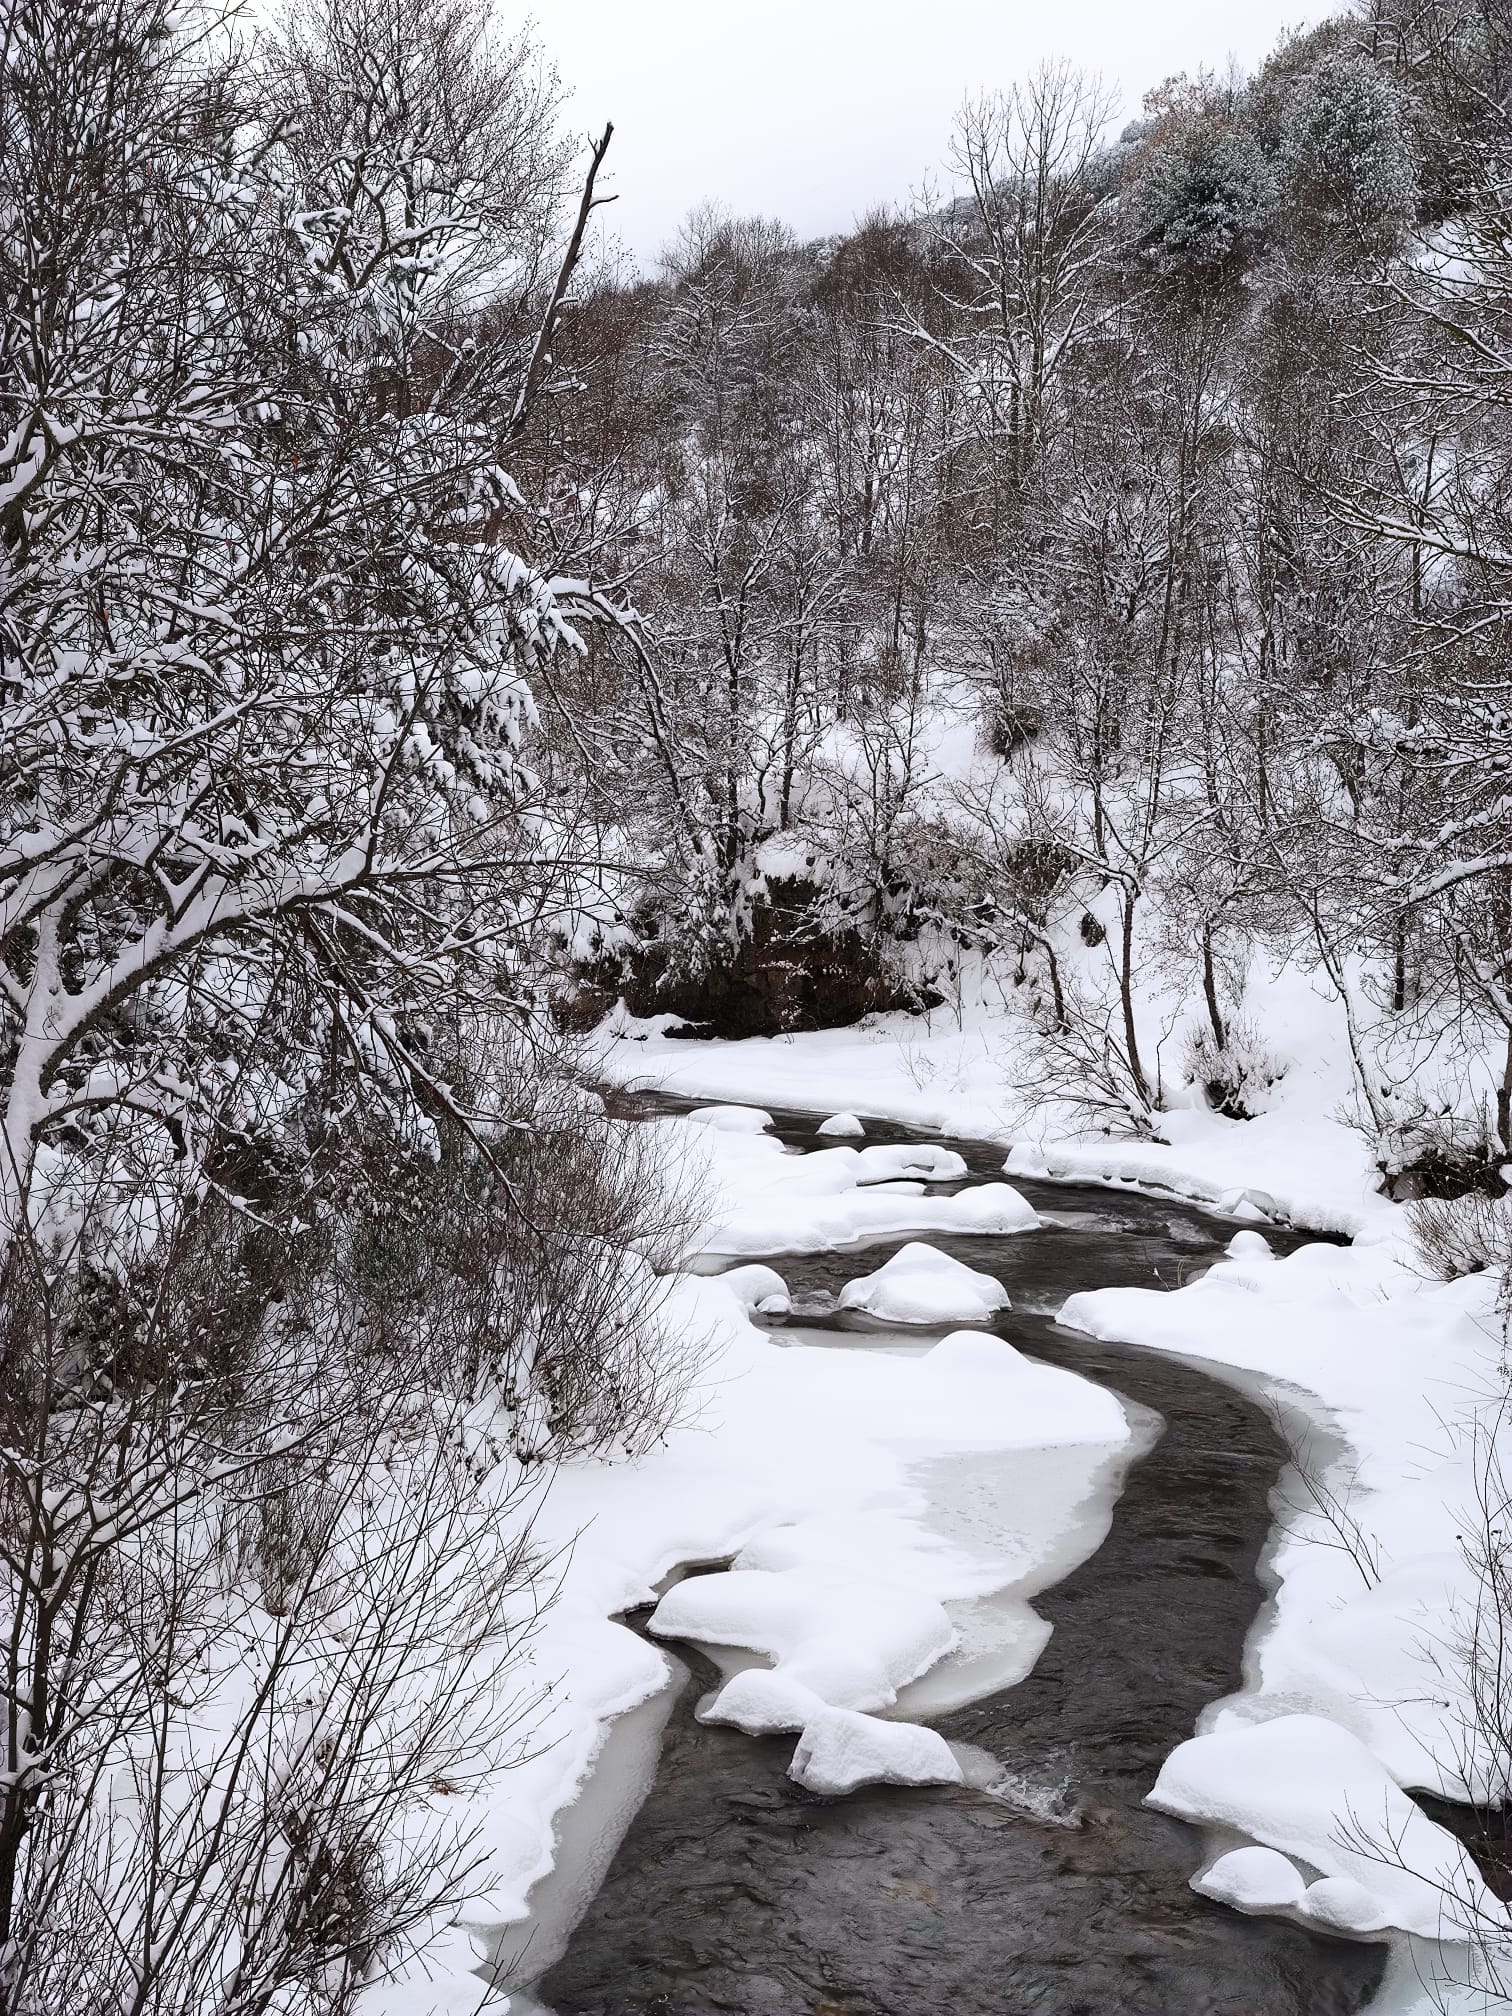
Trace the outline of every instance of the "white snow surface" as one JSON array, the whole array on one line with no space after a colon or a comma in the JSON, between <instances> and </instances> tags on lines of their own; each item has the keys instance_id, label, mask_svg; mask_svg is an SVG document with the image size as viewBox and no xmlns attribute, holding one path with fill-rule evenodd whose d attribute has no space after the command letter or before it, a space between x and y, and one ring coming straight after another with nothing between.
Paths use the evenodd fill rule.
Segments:
<instances>
[{"instance_id":1,"label":"white snow surface","mask_svg":"<svg viewBox=\"0 0 1512 2016\"><path fill-rule=\"evenodd\" d=\"M725 1257L803 1253L929 1231L1007 1233L1034 1229L1042 1221L1022 1196L1008 1183L980 1186L950 1195L929 1192L926 1185L956 1182L968 1172L957 1152L935 1143L837 1145L798 1155L765 1130L716 1129L692 1115L654 1121L672 1159L681 1159L699 1172L709 1190L710 1208L697 1244L704 1253ZM710 1160L715 1137L720 1153Z\"/></svg>"},{"instance_id":2,"label":"white snow surface","mask_svg":"<svg viewBox=\"0 0 1512 2016\"><path fill-rule=\"evenodd\" d=\"M1329 1718L1296 1713L1260 1723L1236 1724L1185 1742L1168 1757L1148 1803L1190 1821L1232 1828L1335 1879L1331 1885L1312 1885L1296 1903L1340 1931L1371 1932L1390 1926L1426 1939L1463 1939L1471 1926L1503 1915L1458 1840L1428 1820L1364 1743Z\"/></svg>"},{"instance_id":3,"label":"white snow surface","mask_svg":"<svg viewBox=\"0 0 1512 2016\"><path fill-rule=\"evenodd\" d=\"M1011 1303L1007 1291L995 1277L976 1271L926 1243L912 1242L904 1246L873 1273L846 1282L838 1297L840 1309L862 1313L878 1322L894 1325L937 1325L988 1321Z\"/></svg>"},{"instance_id":4,"label":"white snow surface","mask_svg":"<svg viewBox=\"0 0 1512 2016\"><path fill-rule=\"evenodd\" d=\"M891 1722L841 1709L825 1709L807 1723L790 1768L790 1776L813 1792L837 1797L870 1782L915 1785L962 1782L962 1769L945 1739L932 1729L906 1723Z\"/></svg>"},{"instance_id":5,"label":"white snow surface","mask_svg":"<svg viewBox=\"0 0 1512 2016\"><path fill-rule=\"evenodd\" d=\"M1307 1472L1290 1480L1265 1566L1274 1597L1260 1609L1239 1694L1213 1706L1161 1775L1162 1796L1225 1813L1223 1854L1193 1880L1209 1894L1364 1937L1401 1924L1438 1928L1438 1881L1468 1889L1467 1909L1487 1908L1451 1838L1420 1815L1403 1821L1408 1870L1348 1850L1361 1822L1402 1818L1401 1787L1498 1795L1494 1762L1462 1737L1467 1692L1453 1652L1470 1619L1475 1587L1459 1536L1474 1530L1475 1444L1499 1403L1501 1332L1491 1287L1477 1278L1442 1286L1419 1271L1403 1211L1380 1197L1364 1140L1339 1118L1351 1087L1339 1007L1309 974L1285 970L1252 983L1252 1009L1288 1067L1266 1114L1238 1124L1189 1104L1161 1116L1162 1141L1072 1138L1039 1118L1009 1021L989 1010L873 1018L854 1029L734 1043L675 1040L620 1013L606 1025L599 1066L608 1079L763 1108L757 1121L658 1120L669 1149L707 1168L710 1206L690 1260L699 1265L969 1228L983 1191L944 1197L926 1186L949 1180L947 1157L834 1143L799 1159L765 1130L766 1111L853 1112L1002 1146L1007 1174L1151 1189L1204 1203L1251 1227L1278 1220L1353 1239L1276 1257L1255 1232L1238 1232L1223 1263L1176 1291L1117 1289L1074 1296L1061 1320L1088 1333L1199 1359L1280 1410ZM730 1562L664 1597L663 1625L686 1603L722 1603L733 1668L706 1711L746 1728L797 1731L800 1748L835 1714L861 1717L860 1752L886 1724L867 1708L938 1641L929 1631L981 1608L1055 1553L1031 1489L1019 1495L1011 1531L991 1521L991 1543L933 1529L927 1478L976 1475L989 1453L1021 1451L1027 1474L1058 1439L1075 1445L1088 1482L1129 1431L1110 1395L1023 1358L994 1336L966 1330L920 1355L788 1344L748 1320L749 1284L687 1279L678 1290L680 1319L714 1338L699 1421L635 1464L573 1463L555 1480L542 1539L573 1550L558 1600L532 1656L542 1680L559 1680L536 1751L480 1801L491 1880L426 1975L371 2002L385 2016L450 2010L488 1928L522 1915L530 1883L550 1865L553 1817L577 1792L610 1720L663 1685L660 1655L614 1620L681 1562ZM1434 1940L1416 1937L1393 1961L1392 2014L1472 2006L1432 1982ZM691 1595L696 1582L795 1578L785 1604ZM804 1604L828 1583L848 1586L847 1642L820 1636L833 1614Z\"/></svg>"},{"instance_id":6,"label":"white snow surface","mask_svg":"<svg viewBox=\"0 0 1512 2016\"><path fill-rule=\"evenodd\" d=\"M1477 1277L1445 1286L1425 1283L1397 1237L1347 1246L1306 1245L1284 1258L1228 1260L1175 1294L1109 1289L1072 1297L1060 1314L1065 1326L1231 1366L1287 1409L1308 1477L1291 1483L1292 1506L1269 1563L1281 1582L1267 1627L1250 1651L1251 1690L1220 1717L1269 1715L1273 1704L1306 1704L1362 1739L1399 1783L1458 1797L1490 1791L1489 1764L1459 1739L1453 1642L1473 1600L1473 1583L1457 1538L1466 1528L1476 1482L1459 1428L1489 1394L1498 1339L1488 1286Z\"/></svg>"},{"instance_id":7,"label":"white snow surface","mask_svg":"<svg viewBox=\"0 0 1512 2016\"><path fill-rule=\"evenodd\" d=\"M1296 967L1251 976L1252 1010L1287 1067L1269 1112L1236 1124L1193 1103L1197 1095L1178 1088L1170 1092L1177 1109L1161 1114L1162 1142L1074 1137L1044 1113L1039 1071L1022 1050L1013 1021L991 1004L971 1003L927 1016L878 1015L850 1028L728 1042L672 1038L619 1012L604 1023L597 1065L615 1083L831 1116L839 1107L966 1140L997 1141L1012 1153L1008 1174L1154 1186L1258 1220L1280 1214L1317 1230L1352 1234L1389 1207L1376 1195L1367 1145L1337 1117L1351 1094L1346 1037L1337 1004L1319 979Z\"/></svg>"},{"instance_id":8,"label":"white snow surface","mask_svg":"<svg viewBox=\"0 0 1512 2016\"><path fill-rule=\"evenodd\" d=\"M855 1113L843 1112L831 1116L820 1124L816 1131L821 1136L839 1138L855 1138L864 1136L866 1130L863 1123Z\"/></svg>"},{"instance_id":9,"label":"white snow surface","mask_svg":"<svg viewBox=\"0 0 1512 2016\"><path fill-rule=\"evenodd\" d=\"M1267 1913L1299 1907L1308 1884L1289 1858L1269 1847L1251 1845L1225 1853L1192 1882L1198 1892L1246 1913Z\"/></svg>"}]
</instances>

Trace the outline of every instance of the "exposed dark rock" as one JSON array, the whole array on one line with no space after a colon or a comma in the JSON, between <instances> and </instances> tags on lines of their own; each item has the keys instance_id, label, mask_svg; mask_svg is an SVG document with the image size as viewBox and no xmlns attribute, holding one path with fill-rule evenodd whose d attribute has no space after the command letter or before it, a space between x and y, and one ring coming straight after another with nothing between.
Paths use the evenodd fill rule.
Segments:
<instances>
[{"instance_id":1,"label":"exposed dark rock","mask_svg":"<svg viewBox=\"0 0 1512 2016\"><path fill-rule=\"evenodd\" d=\"M938 1005L942 997L927 986L909 982L886 955L884 938L844 919L838 905L826 903L816 885L801 878L772 878L735 944L692 960L675 924L642 920L643 937L638 948L576 969L570 976L568 1016L576 1026L591 1026L621 997L635 1015L673 1014L686 1018L688 1035L738 1038L853 1024L868 1013L893 1008L915 1011Z\"/></svg>"}]
</instances>

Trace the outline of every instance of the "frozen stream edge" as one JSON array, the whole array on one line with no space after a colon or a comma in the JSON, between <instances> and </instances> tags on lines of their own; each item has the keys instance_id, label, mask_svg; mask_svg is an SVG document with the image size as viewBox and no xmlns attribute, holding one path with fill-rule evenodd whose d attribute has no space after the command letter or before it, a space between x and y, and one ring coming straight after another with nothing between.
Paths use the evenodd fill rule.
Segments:
<instances>
[{"instance_id":1,"label":"frozen stream edge","mask_svg":"<svg viewBox=\"0 0 1512 2016\"><path fill-rule=\"evenodd\" d=\"M1312 1464L1322 1475L1346 1471L1360 1461L1357 1449L1342 1432L1333 1413L1306 1389L1284 1379L1213 1359L1168 1353L1273 1413L1288 1447L1306 1448ZM1279 1578L1273 1563L1289 1536L1291 1519L1308 1510L1311 1501L1294 1465L1284 1465L1272 1494L1273 1522L1255 1572L1266 1593L1245 1640L1242 1687L1208 1705L1198 1718L1195 1734L1207 1733L1229 1709L1242 1712L1265 1692L1259 1672L1268 1637L1276 1627ZM1381 1988L1360 2016L1453 2016L1453 2008L1443 2001L1443 1986L1464 1957L1441 1943L1395 1930L1379 1939L1389 1955ZM1199 1875L1241 1839L1216 1829L1200 1828L1206 1852Z\"/></svg>"},{"instance_id":2,"label":"frozen stream edge","mask_svg":"<svg viewBox=\"0 0 1512 2016\"><path fill-rule=\"evenodd\" d=\"M1130 1439L1112 1451L1095 1445L975 1452L964 1458L925 1458L909 1472L929 1493L929 1529L955 1545L969 1545L991 1503L993 1482L1003 1488L1002 1515L1011 1520L1010 1500L1061 1492L1066 1506L1020 1573L989 1596L946 1604L963 1643L900 1691L889 1718L921 1721L986 1697L1026 1677L1050 1638L1050 1626L1032 1609L1032 1600L1090 1558L1105 1540L1129 1468L1152 1448L1164 1425L1155 1411L1117 1397L1130 1424ZM688 1678L688 1667L656 1640L667 1665L666 1681L654 1694L610 1722L577 1796L555 1818L556 1847L551 1870L532 1888L530 1914L495 1938L481 1972L508 1990L514 2016L551 2016L528 1990L560 1958L594 1896L656 1775L666 1722ZM781 1334L795 1342L846 1349L924 1351L935 1337L901 1330L842 1333L795 1329ZM727 1677L747 1665L767 1663L737 1648L700 1644L697 1648ZM968 1777L982 1777L985 1755L963 1746ZM658 1587L659 1595L693 1569L714 1564L694 1561L671 1572ZM1077 1458L1090 1459L1066 1492Z\"/></svg>"}]
</instances>

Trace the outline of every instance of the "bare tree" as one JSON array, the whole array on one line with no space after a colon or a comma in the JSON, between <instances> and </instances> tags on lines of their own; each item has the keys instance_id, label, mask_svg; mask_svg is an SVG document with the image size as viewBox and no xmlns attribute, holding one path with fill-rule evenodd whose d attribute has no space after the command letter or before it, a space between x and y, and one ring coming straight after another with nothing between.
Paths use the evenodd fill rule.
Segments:
<instances>
[{"instance_id":1,"label":"bare tree","mask_svg":"<svg viewBox=\"0 0 1512 2016\"><path fill-rule=\"evenodd\" d=\"M1106 189L1098 189L1093 171L1114 100L1098 81L1060 64L1041 68L1026 84L970 102L958 117L950 151L950 167L964 191L964 202L947 210L939 226L961 332L947 346L969 390L968 418L986 437L1011 494L1022 488L1042 451L1052 418L1049 395L1077 345L1094 335L1099 325L1097 266L1105 249Z\"/></svg>"}]
</instances>

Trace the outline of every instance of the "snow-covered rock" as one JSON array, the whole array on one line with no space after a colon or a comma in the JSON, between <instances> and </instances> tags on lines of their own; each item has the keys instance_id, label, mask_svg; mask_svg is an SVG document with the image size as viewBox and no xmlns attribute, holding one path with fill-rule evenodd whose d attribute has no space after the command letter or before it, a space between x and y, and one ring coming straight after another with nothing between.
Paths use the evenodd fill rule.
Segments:
<instances>
[{"instance_id":1,"label":"snow-covered rock","mask_svg":"<svg viewBox=\"0 0 1512 2016\"><path fill-rule=\"evenodd\" d=\"M958 1154L935 1143L854 1145L837 1140L806 1153L791 1152L770 1132L719 1125L692 1126L684 1116L653 1122L663 1130L671 1157L688 1155L711 1188L711 1216L699 1239L699 1251L724 1258L818 1251L858 1242L939 1231L996 1234L1032 1229L1039 1222L1028 1203L1007 1184L976 1185L945 1196L924 1186L959 1181L966 1167ZM707 1108L704 1114L722 1114L732 1109Z\"/></svg>"},{"instance_id":2,"label":"snow-covered rock","mask_svg":"<svg viewBox=\"0 0 1512 2016\"><path fill-rule=\"evenodd\" d=\"M1348 1879L1369 1895L1368 1908L1355 1890L1309 1895L1308 1912L1327 1911L1330 1927L1343 1932L1392 1927L1427 1938L1462 1939L1467 1935L1457 1900L1500 1921L1503 1916L1458 1840L1437 1825L1405 1794L1361 1740L1328 1718L1292 1713L1266 1722L1226 1726L1188 1740L1168 1757L1147 1803L1192 1822L1227 1826L1323 1872L1324 1877Z\"/></svg>"},{"instance_id":3,"label":"snow-covered rock","mask_svg":"<svg viewBox=\"0 0 1512 2016\"><path fill-rule=\"evenodd\" d=\"M1285 1215L1275 1198L1265 1191L1246 1187L1221 1193L1217 1201L1217 1208L1228 1216L1264 1222L1273 1222Z\"/></svg>"},{"instance_id":4,"label":"snow-covered rock","mask_svg":"<svg viewBox=\"0 0 1512 2016\"><path fill-rule=\"evenodd\" d=\"M1274 1259L1275 1255L1269 1243L1261 1233L1246 1229L1235 1234L1225 1249L1228 1256L1236 1260L1261 1261Z\"/></svg>"},{"instance_id":5,"label":"snow-covered rock","mask_svg":"<svg viewBox=\"0 0 1512 2016\"><path fill-rule=\"evenodd\" d=\"M951 1198L953 1227L962 1231L999 1235L1033 1230L1041 1226L1043 1221L1019 1191L1009 1184L993 1182L972 1187Z\"/></svg>"},{"instance_id":6,"label":"snow-covered rock","mask_svg":"<svg viewBox=\"0 0 1512 2016\"><path fill-rule=\"evenodd\" d=\"M801 1731L826 1706L813 1689L777 1669L756 1666L736 1673L698 1708L699 1721L737 1727L749 1735L762 1736Z\"/></svg>"},{"instance_id":7,"label":"snow-covered rock","mask_svg":"<svg viewBox=\"0 0 1512 2016\"><path fill-rule=\"evenodd\" d=\"M905 1143L901 1144L877 1144L858 1151L862 1182L875 1182L898 1178L918 1178L938 1182L959 1180L968 1174L967 1164L958 1152L930 1143Z\"/></svg>"},{"instance_id":8,"label":"snow-covered rock","mask_svg":"<svg viewBox=\"0 0 1512 2016\"><path fill-rule=\"evenodd\" d=\"M935 1730L908 1723L883 1721L869 1715L841 1709L825 1709L806 1724L788 1774L809 1790L829 1796L839 1796L867 1783L918 1785L962 1782L962 1768L943 1737Z\"/></svg>"},{"instance_id":9,"label":"snow-covered rock","mask_svg":"<svg viewBox=\"0 0 1512 2016\"><path fill-rule=\"evenodd\" d=\"M1288 1858L1269 1847L1250 1845L1221 1855L1206 1871L1193 1878L1191 1887L1198 1893L1246 1913L1267 1913L1300 1907L1307 1887L1303 1876Z\"/></svg>"},{"instance_id":10,"label":"snow-covered rock","mask_svg":"<svg viewBox=\"0 0 1512 2016\"><path fill-rule=\"evenodd\" d=\"M755 1263L732 1268L719 1277L748 1311L770 1316L786 1315L790 1308L790 1297L786 1282L776 1270L768 1266Z\"/></svg>"},{"instance_id":11,"label":"snow-covered rock","mask_svg":"<svg viewBox=\"0 0 1512 2016\"><path fill-rule=\"evenodd\" d=\"M865 1133L864 1125L858 1116L851 1112L842 1112L833 1115L821 1123L816 1131L820 1136L844 1138L862 1137Z\"/></svg>"},{"instance_id":12,"label":"snow-covered rock","mask_svg":"<svg viewBox=\"0 0 1512 2016\"><path fill-rule=\"evenodd\" d=\"M757 1108L740 1105L713 1105L692 1110L685 1117L689 1122L709 1127L720 1132L743 1134L758 1134L770 1129L773 1123L770 1114Z\"/></svg>"},{"instance_id":13,"label":"snow-covered rock","mask_svg":"<svg viewBox=\"0 0 1512 2016\"><path fill-rule=\"evenodd\" d=\"M648 1625L654 1635L748 1648L769 1658L784 1681L798 1681L824 1704L866 1710L891 1707L901 1686L945 1656L957 1636L942 1603L894 1579L799 1566L744 1567L685 1579L664 1595ZM740 1675L736 1700L750 1703L755 1674ZM766 1553L767 1560L783 1564L780 1534ZM710 1719L723 1719L721 1690Z\"/></svg>"},{"instance_id":14,"label":"snow-covered rock","mask_svg":"<svg viewBox=\"0 0 1512 2016\"><path fill-rule=\"evenodd\" d=\"M1306 1888L1301 1905L1303 1914L1317 1923L1347 1936L1362 1936L1387 1930L1390 1922L1377 1896L1361 1882L1348 1876L1322 1878Z\"/></svg>"},{"instance_id":15,"label":"snow-covered rock","mask_svg":"<svg viewBox=\"0 0 1512 2016\"><path fill-rule=\"evenodd\" d=\"M837 1299L841 1309L862 1313L879 1322L926 1325L985 1322L1010 1305L1008 1292L996 1278L976 1271L926 1243L910 1241L875 1272L846 1283Z\"/></svg>"},{"instance_id":16,"label":"snow-covered rock","mask_svg":"<svg viewBox=\"0 0 1512 2016\"><path fill-rule=\"evenodd\" d=\"M1027 1378L1048 1374L1059 1381L1077 1377L1057 1368L1035 1363L1014 1345L996 1334L977 1329L951 1331L927 1352L924 1362L931 1371L953 1372L974 1378L990 1377L995 1383L1006 1379L1018 1383ZM1095 1393L1106 1393L1106 1389L1078 1379L1077 1384Z\"/></svg>"}]
</instances>

